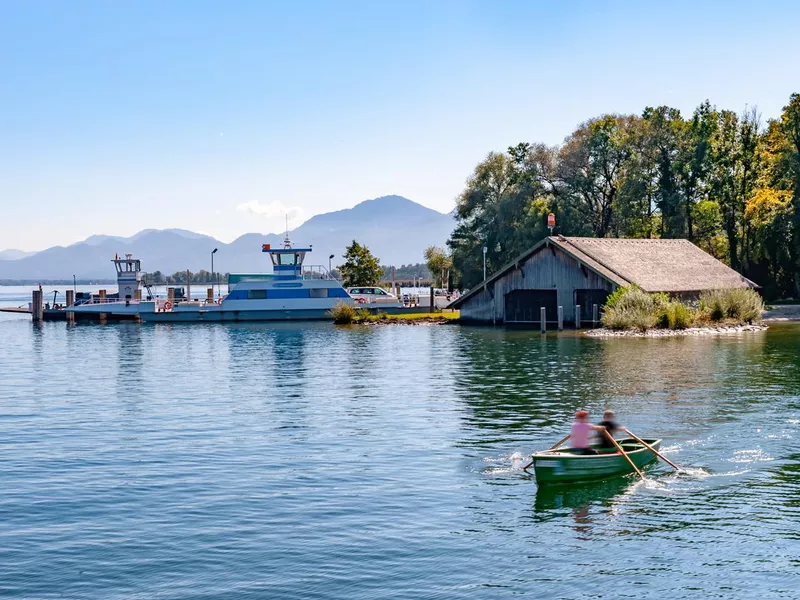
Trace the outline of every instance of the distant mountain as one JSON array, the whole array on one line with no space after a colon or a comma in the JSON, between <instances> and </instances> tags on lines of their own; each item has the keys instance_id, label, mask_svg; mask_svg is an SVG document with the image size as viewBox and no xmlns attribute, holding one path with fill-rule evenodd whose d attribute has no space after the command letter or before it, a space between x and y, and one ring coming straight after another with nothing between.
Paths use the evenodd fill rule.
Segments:
<instances>
[{"instance_id":1,"label":"distant mountain","mask_svg":"<svg viewBox=\"0 0 800 600\"><path fill-rule=\"evenodd\" d=\"M260 250L263 243L280 245L285 235L248 233L227 244L205 235L179 229L156 230L148 229L129 237L94 235L81 242L65 247L58 246L18 259L0 256L0 279L66 279L75 275L79 278L111 278L115 276L110 260L117 254L131 253L142 260L143 269L171 274L180 270L210 270L210 253L215 248L220 249L215 256L215 270L222 272L270 272L271 266ZM453 217L425 207L400 196L387 196L362 202L352 208L314 216L290 233L291 242L298 247L314 247L305 264L328 264L328 256L333 254L332 266L341 264L345 247L354 239L368 246L384 265L397 265L423 262L423 250L430 245L443 246L454 226Z\"/></svg>"},{"instance_id":2,"label":"distant mountain","mask_svg":"<svg viewBox=\"0 0 800 600\"><path fill-rule=\"evenodd\" d=\"M17 260L35 254L35 252L28 252L20 250L14 249L9 249L0 251L0 260Z\"/></svg>"}]
</instances>

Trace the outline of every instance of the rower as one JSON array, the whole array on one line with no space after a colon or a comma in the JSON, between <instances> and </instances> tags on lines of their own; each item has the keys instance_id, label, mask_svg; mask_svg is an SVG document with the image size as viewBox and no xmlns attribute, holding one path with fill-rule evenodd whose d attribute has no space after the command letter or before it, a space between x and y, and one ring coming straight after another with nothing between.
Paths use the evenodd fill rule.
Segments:
<instances>
[{"instance_id":1,"label":"rower","mask_svg":"<svg viewBox=\"0 0 800 600\"><path fill-rule=\"evenodd\" d=\"M609 435L613 437L616 431L624 430L624 427L620 426L615 420L615 411L608 409L603 414L603 420L595 427L601 430L597 437L599 438L597 444L602 449L608 449L615 448L613 442L606 437L602 432L603 428L607 431Z\"/></svg>"},{"instance_id":2,"label":"rower","mask_svg":"<svg viewBox=\"0 0 800 600\"><path fill-rule=\"evenodd\" d=\"M570 437L570 446L578 451L578 453L587 455L598 453L594 449L590 447L589 440L589 435L591 431L602 431L603 427L592 425L589 421L589 413L584 410L578 410L575 414L575 421L572 426Z\"/></svg>"}]
</instances>

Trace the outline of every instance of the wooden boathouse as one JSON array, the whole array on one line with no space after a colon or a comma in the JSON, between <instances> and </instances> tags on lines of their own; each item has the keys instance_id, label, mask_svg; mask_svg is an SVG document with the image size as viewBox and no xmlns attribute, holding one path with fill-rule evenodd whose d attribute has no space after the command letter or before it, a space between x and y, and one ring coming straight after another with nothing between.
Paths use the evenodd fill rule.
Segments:
<instances>
[{"instance_id":1,"label":"wooden boathouse","mask_svg":"<svg viewBox=\"0 0 800 600\"><path fill-rule=\"evenodd\" d=\"M664 292L685 298L696 297L704 290L734 288L757 288L757 285L685 239L644 239L555 237L548 237L453 302L449 307L460 309L461 321L492 324L526 324L542 326L542 313L547 325L554 326L559 323L590 325L599 319L599 311L609 294L619 287L636 284L648 292Z\"/></svg>"}]
</instances>

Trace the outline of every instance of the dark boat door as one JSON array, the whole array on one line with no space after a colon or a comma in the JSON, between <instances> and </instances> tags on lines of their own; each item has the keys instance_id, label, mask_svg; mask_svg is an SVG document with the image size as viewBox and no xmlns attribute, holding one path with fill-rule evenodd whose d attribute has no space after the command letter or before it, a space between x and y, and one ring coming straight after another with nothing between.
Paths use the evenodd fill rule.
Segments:
<instances>
[{"instance_id":1,"label":"dark boat door","mask_svg":"<svg viewBox=\"0 0 800 600\"><path fill-rule=\"evenodd\" d=\"M604 305L609 294L608 290L602 289L578 289L576 292L576 305L580 305L580 320L585 323L593 321L593 305L598 304L598 319L599 317L600 308Z\"/></svg>"},{"instance_id":2,"label":"dark boat door","mask_svg":"<svg viewBox=\"0 0 800 600\"><path fill-rule=\"evenodd\" d=\"M545 307L546 322L557 322L557 290L549 290L513 290L505 295L505 323L522 323L541 324L541 308Z\"/></svg>"}]
</instances>

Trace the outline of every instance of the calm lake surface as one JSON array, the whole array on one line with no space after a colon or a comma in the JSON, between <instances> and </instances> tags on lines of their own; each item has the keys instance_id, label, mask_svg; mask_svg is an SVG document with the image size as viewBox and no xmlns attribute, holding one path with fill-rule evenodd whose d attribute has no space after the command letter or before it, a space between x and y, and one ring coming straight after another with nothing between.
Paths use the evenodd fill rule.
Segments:
<instances>
[{"instance_id":1,"label":"calm lake surface","mask_svg":"<svg viewBox=\"0 0 800 600\"><path fill-rule=\"evenodd\" d=\"M337 328L330 324L153 326L130 324L33 327L27 317L0 320L0 596L26 598L297 598L743 598L797 598L800 581L800 326L773 326L769 332L712 338L596 340L556 334L453 326L392 326ZM649 469L647 485L628 477L562 489L541 489L521 469L529 452L546 448L567 433L574 410L586 407L596 418L605 406L616 409L622 423L641 435L664 437L667 456L690 470L676 475L662 465Z\"/></svg>"}]
</instances>

